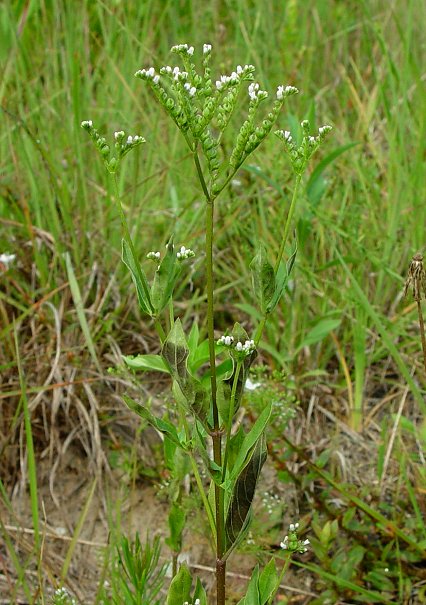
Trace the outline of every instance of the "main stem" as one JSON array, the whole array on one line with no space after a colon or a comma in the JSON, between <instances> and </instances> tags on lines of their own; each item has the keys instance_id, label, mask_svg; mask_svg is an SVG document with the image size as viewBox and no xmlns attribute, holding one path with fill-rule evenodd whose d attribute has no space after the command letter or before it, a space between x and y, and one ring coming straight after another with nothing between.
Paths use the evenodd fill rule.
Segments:
<instances>
[{"instance_id":1,"label":"main stem","mask_svg":"<svg viewBox=\"0 0 426 605\"><path fill-rule=\"evenodd\" d=\"M425 329L423 315L421 305L421 301L420 299L416 299L418 311L420 330L423 354L423 359L425 371L426 373L426 346Z\"/></svg>"},{"instance_id":2,"label":"main stem","mask_svg":"<svg viewBox=\"0 0 426 605\"><path fill-rule=\"evenodd\" d=\"M206 200L205 228L206 232L205 246L206 262L207 317L209 349L210 370L213 423L212 437L214 462L220 467L222 466L222 452L221 433L217 403L216 366L214 327L214 290L213 257L214 211L214 199L209 193L204 177L196 149L193 156L198 175ZM224 521L224 493L222 488L215 483L215 510L216 532L216 582L217 592L216 601L217 605L225 605L226 587L226 563L223 559L225 546L224 539L225 532Z\"/></svg>"}]
</instances>

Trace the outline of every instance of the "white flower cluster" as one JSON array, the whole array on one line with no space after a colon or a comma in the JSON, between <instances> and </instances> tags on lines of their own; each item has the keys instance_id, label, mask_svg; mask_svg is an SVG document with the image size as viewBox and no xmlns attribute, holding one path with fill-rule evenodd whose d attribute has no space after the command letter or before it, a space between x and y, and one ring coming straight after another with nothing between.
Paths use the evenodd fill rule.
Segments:
<instances>
[{"instance_id":1,"label":"white flower cluster","mask_svg":"<svg viewBox=\"0 0 426 605\"><path fill-rule=\"evenodd\" d=\"M166 74L170 76L172 76L175 81L186 81L188 78L188 72L184 71L180 71L180 69L177 65L173 68L168 65L161 68L159 72L163 75Z\"/></svg>"},{"instance_id":2,"label":"white flower cluster","mask_svg":"<svg viewBox=\"0 0 426 605\"><path fill-rule=\"evenodd\" d=\"M254 340L246 340L245 343L238 341L234 344L234 337L229 335L223 335L218 339L217 344L222 345L228 347L234 346L236 352L243 353L247 356L252 353L255 349L255 345Z\"/></svg>"},{"instance_id":3,"label":"white flower cluster","mask_svg":"<svg viewBox=\"0 0 426 605\"><path fill-rule=\"evenodd\" d=\"M93 124L92 120L85 120L81 122L81 127L85 129L89 129L92 128Z\"/></svg>"},{"instance_id":4,"label":"white flower cluster","mask_svg":"<svg viewBox=\"0 0 426 605\"><path fill-rule=\"evenodd\" d=\"M283 100L287 97L299 93L299 90L295 87L290 85L286 86L280 85L277 89L276 96L278 100Z\"/></svg>"},{"instance_id":5,"label":"white flower cluster","mask_svg":"<svg viewBox=\"0 0 426 605\"><path fill-rule=\"evenodd\" d=\"M234 337L229 335L225 336L226 335L223 335L218 339L217 344L219 345L223 345L229 347L231 346L234 340Z\"/></svg>"},{"instance_id":6,"label":"white flower cluster","mask_svg":"<svg viewBox=\"0 0 426 605\"><path fill-rule=\"evenodd\" d=\"M161 255L160 252L151 251L146 255L147 259L154 260L156 261L159 260Z\"/></svg>"},{"instance_id":7,"label":"white flower cluster","mask_svg":"<svg viewBox=\"0 0 426 605\"><path fill-rule=\"evenodd\" d=\"M192 56L194 52L194 47L192 46L188 46L188 44L177 44L179 45L174 45L171 49L172 52L178 53L185 54L189 56Z\"/></svg>"},{"instance_id":8,"label":"white flower cluster","mask_svg":"<svg viewBox=\"0 0 426 605\"><path fill-rule=\"evenodd\" d=\"M212 45L210 44L204 44L203 47L203 54L206 55L210 53L211 53L212 47Z\"/></svg>"},{"instance_id":9,"label":"white flower cluster","mask_svg":"<svg viewBox=\"0 0 426 605\"><path fill-rule=\"evenodd\" d=\"M310 543L311 542L307 539L303 541L298 539L297 533L299 528L299 523L291 524L289 526L289 532L290 536L286 535L280 545L283 550L287 550L291 552L298 552L302 554L307 552L307 548Z\"/></svg>"},{"instance_id":10,"label":"white flower cluster","mask_svg":"<svg viewBox=\"0 0 426 605\"><path fill-rule=\"evenodd\" d=\"M191 84L187 82L184 84L184 88L188 93L190 97L192 97L196 94L197 90L195 86L191 86Z\"/></svg>"},{"instance_id":11,"label":"white flower cluster","mask_svg":"<svg viewBox=\"0 0 426 605\"><path fill-rule=\"evenodd\" d=\"M13 263L16 257L16 255L14 254L2 253L0 256L0 264L4 265L6 268L6 270L9 266L9 265Z\"/></svg>"},{"instance_id":12,"label":"white flower cluster","mask_svg":"<svg viewBox=\"0 0 426 605\"><path fill-rule=\"evenodd\" d=\"M322 137L329 133L332 129L333 128L329 125L325 125L321 127L320 126L318 133L319 131L319 136Z\"/></svg>"},{"instance_id":13,"label":"white flower cluster","mask_svg":"<svg viewBox=\"0 0 426 605\"><path fill-rule=\"evenodd\" d=\"M132 146L141 142L142 142L146 141L141 136L137 135L128 135L128 136L125 142L125 145L130 146ZM114 136L115 140L119 143L123 143L123 141L125 137L125 132L123 131L116 131L115 133L114 131Z\"/></svg>"},{"instance_id":14,"label":"white flower cluster","mask_svg":"<svg viewBox=\"0 0 426 605\"><path fill-rule=\"evenodd\" d=\"M267 91L260 90L259 84L254 82L253 82L249 85L248 92L249 96L251 100L259 100L267 98L268 94Z\"/></svg>"},{"instance_id":15,"label":"white flower cluster","mask_svg":"<svg viewBox=\"0 0 426 605\"><path fill-rule=\"evenodd\" d=\"M225 75L221 75L219 80L215 82L217 90L221 90L228 85L234 86L238 84L242 78L248 75L253 73L255 71L255 67L250 64L243 65L245 66L238 65L235 70L229 76Z\"/></svg>"},{"instance_id":16,"label":"white flower cluster","mask_svg":"<svg viewBox=\"0 0 426 605\"><path fill-rule=\"evenodd\" d=\"M185 246L182 246L179 252L177 252L176 256L178 260L185 260L189 258L195 257L195 253L190 249L186 249Z\"/></svg>"},{"instance_id":17,"label":"white flower cluster","mask_svg":"<svg viewBox=\"0 0 426 605\"><path fill-rule=\"evenodd\" d=\"M235 350L239 352L244 352L247 356L255 350L255 345L254 340L246 340L244 344L239 341L235 344Z\"/></svg>"},{"instance_id":18,"label":"white flower cluster","mask_svg":"<svg viewBox=\"0 0 426 605\"><path fill-rule=\"evenodd\" d=\"M147 80L152 80L154 84L158 84L160 79L159 75L155 73L155 71L154 67L151 67L147 69L144 68L139 70L134 73L135 77L138 77Z\"/></svg>"}]
</instances>

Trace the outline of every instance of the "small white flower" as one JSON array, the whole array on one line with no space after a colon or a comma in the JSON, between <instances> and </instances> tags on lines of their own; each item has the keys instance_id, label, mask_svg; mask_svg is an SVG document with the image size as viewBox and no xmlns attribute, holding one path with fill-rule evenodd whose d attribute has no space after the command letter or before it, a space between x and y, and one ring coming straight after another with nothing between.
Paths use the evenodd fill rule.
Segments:
<instances>
[{"instance_id":1,"label":"small white flower","mask_svg":"<svg viewBox=\"0 0 426 605\"><path fill-rule=\"evenodd\" d=\"M81 127L84 128L91 128L93 124L92 120L86 120L81 122Z\"/></svg>"},{"instance_id":2,"label":"small white flower","mask_svg":"<svg viewBox=\"0 0 426 605\"><path fill-rule=\"evenodd\" d=\"M17 255L13 254L4 253L0 255L0 264L4 264L6 268L10 267L8 266L13 263Z\"/></svg>"},{"instance_id":3,"label":"small white flower","mask_svg":"<svg viewBox=\"0 0 426 605\"><path fill-rule=\"evenodd\" d=\"M286 96L289 96L293 94L298 94L299 92L299 91L296 87L288 85L288 86L285 87L284 91Z\"/></svg>"},{"instance_id":4,"label":"small white flower","mask_svg":"<svg viewBox=\"0 0 426 605\"><path fill-rule=\"evenodd\" d=\"M241 342L239 341L237 342L235 347L237 351L241 352L243 350L243 346Z\"/></svg>"},{"instance_id":5,"label":"small white flower","mask_svg":"<svg viewBox=\"0 0 426 605\"><path fill-rule=\"evenodd\" d=\"M124 131L116 131L115 133L114 131L114 136L115 140L118 140L124 137L125 135Z\"/></svg>"},{"instance_id":6,"label":"small white flower","mask_svg":"<svg viewBox=\"0 0 426 605\"><path fill-rule=\"evenodd\" d=\"M129 145L132 145L133 141L133 137L130 135L129 135L126 142L128 146Z\"/></svg>"},{"instance_id":7,"label":"small white flower","mask_svg":"<svg viewBox=\"0 0 426 605\"><path fill-rule=\"evenodd\" d=\"M242 66L240 65L238 65L236 69L237 74L240 75L242 74L244 70Z\"/></svg>"},{"instance_id":8,"label":"small white flower","mask_svg":"<svg viewBox=\"0 0 426 605\"><path fill-rule=\"evenodd\" d=\"M223 87L223 83L220 81L216 81L215 85L216 85L217 90L219 90L220 91Z\"/></svg>"},{"instance_id":9,"label":"small white flower","mask_svg":"<svg viewBox=\"0 0 426 605\"><path fill-rule=\"evenodd\" d=\"M187 259L195 256L195 253L190 249L186 249L185 246L182 246L179 252L177 252L176 256L178 260L185 260Z\"/></svg>"},{"instance_id":10,"label":"small white flower","mask_svg":"<svg viewBox=\"0 0 426 605\"><path fill-rule=\"evenodd\" d=\"M319 135L321 136L326 134L332 130L332 127L328 125L325 125L319 128Z\"/></svg>"},{"instance_id":11,"label":"small white flower","mask_svg":"<svg viewBox=\"0 0 426 605\"><path fill-rule=\"evenodd\" d=\"M161 255L160 256L160 252L159 252L152 251L147 254L147 258L151 260L159 260Z\"/></svg>"},{"instance_id":12,"label":"small white flower","mask_svg":"<svg viewBox=\"0 0 426 605\"><path fill-rule=\"evenodd\" d=\"M203 47L203 54L205 55L210 53L212 49L212 48L211 44L204 44Z\"/></svg>"},{"instance_id":13,"label":"small white flower","mask_svg":"<svg viewBox=\"0 0 426 605\"><path fill-rule=\"evenodd\" d=\"M194 47L192 46L190 46L187 51L187 54L190 56L192 56L194 52Z\"/></svg>"},{"instance_id":14,"label":"small white flower","mask_svg":"<svg viewBox=\"0 0 426 605\"><path fill-rule=\"evenodd\" d=\"M245 384L245 388L250 391L251 391L255 390L261 386L261 383L257 382L257 383L252 382L250 378L247 378Z\"/></svg>"},{"instance_id":15,"label":"small white flower","mask_svg":"<svg viewBox=\"0 0 426 605\"><path fill-rule=\"evenodd\" d=\"M157 73L153 79L154 84L158 84L160 80L160 77Z\"/></svg>"},{"instance_id":16,"label":"small white flower","mask_svg":"<svg viewBox=\"0 0 426 605\"><path fill-rule=\"evenodd\" d=\"M313 136L309 136L309 142L310 144L314 144L316 141L315 137Z\"/></svg>"},{"instance_id":17,"label":"small white flower","mask_svg":"<svg viewBox=\"0 0 426 605\"><path fill-rule=\"evenodd\" d=\"M146 71L148 77L153 78L154 78L155 74L155 72L154 67L150 67L147 71L147 73Z\"/></svg>"},{"instance_id":18,"label":"small white flower","mask_svg":"<svg viewBox=\"0 0 426 605\"><path fill-rule=\"evenodd\" d=\"M259 88L259 84L257 83L252 82L249 86L248 91L249 97L253 100L255 100L257 97L258 92Z\"/></svg>"},{"instance_id":19,"label":"small white flower","mask_svg":"<svg viewBox=\"0 0 426 605\"><path fill-rule=\"evenodd\" d=\"M292 141L292 137L290 131L284 131L283 136L284 134L284 137L287 142L291 142Z\"/></svg>"}]
</instances>

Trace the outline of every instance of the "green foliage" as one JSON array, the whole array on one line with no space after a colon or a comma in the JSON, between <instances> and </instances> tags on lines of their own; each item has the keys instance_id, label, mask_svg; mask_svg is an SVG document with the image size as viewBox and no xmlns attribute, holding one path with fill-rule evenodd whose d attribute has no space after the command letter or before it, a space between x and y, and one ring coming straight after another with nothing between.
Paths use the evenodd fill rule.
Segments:
<instances>
[{"instance_id":1,"label":"green foliage","mask_svg":"<svg viewBox=\"0 0 426 605\"><path fill-rule=\"evenodd\" d=\"M160 551L161 553L159 538L155 538L152 543L148 540L142 545L138 533L132 542L123 535L117 548L118 558L118 570L110 576L112 581L111 590L111 602L117 605L160 605L163 601L160 592L164 583L167 565L159 565Z\"/></svg>"}]
</instances>

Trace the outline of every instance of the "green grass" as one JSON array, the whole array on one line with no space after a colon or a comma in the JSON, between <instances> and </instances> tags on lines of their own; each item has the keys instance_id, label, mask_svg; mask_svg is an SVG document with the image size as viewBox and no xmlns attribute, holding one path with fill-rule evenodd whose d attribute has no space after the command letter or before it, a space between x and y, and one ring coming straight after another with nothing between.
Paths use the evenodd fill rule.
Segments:
<instances>
[{"instance_id":1,"label":"green grass","mask_svg":"<svg viewBox=\"0 0 426 605\"><path fill-rule=\"evenodd\" d=\"M0 274L0 371L6 375L2 395L13 411L4 415L3 435L10 431L2 451L17 443L22 401L31 481L31 508L38 542L37 480L30 437L42 450L49 438L30 430L28 404L32 395L50 387L43 384L53 362L49 344L56 329L51 316L43 313L43 302L48 299L60 312L63 337L61 363L71 380L99 379L99 368L109 366L111 349L127 354L152 352L145 343L153 342L154 327L139 315L130 278L121 260L121 226L109 180L79 122L91 118L100 131L110 133L121 128L143 135L148 141L124 164L119 184L135 247L142 259L149 250L161 248L174 230L175 240L199 252L193 273L179 284L177 311L186 324L197 314L205 318L205 301L199 293L204 276L200 237L204 211L189 157L178 132L150 96L147 88L132 76L138 68L170 62L169 48L173 43L212 44L216 73L228 72L236 63L254 63L262 86L272 91L280 83L296 85L303 93L289 102L278 126L295 132L302 117L333 125L333 133L304 181L295 216L299 248L291 289L263 333L265 363L292 376L292 387L309 400L313 380L352 404L348 414L341 412L341 420L359 431L368 415L366 404L379 386L383 397L390 395L387 414L395 413L406 383L409 387L407 421L420 426L424 414L426 381L422 371L420 342L416 335L416 309L399 299L410 258L425 246L426 207L424 197L426 145L425 47L423 42L426 5L421 1L292 0L187 2L119 2L46 0L10 1L0 5L0 252L17 253L17 262L6 274ZM292 185L289 167L278 141L271 136L237 177L241 180L218 202L216 268L218 282L225 285L217 290L217 330L222 331L242 315L249 325L254 316L249 267L260 236L277 255L282 235L277 226L289 207ZM409 454L409 475L401 470L401 491L408 497L424 539L418 491L414 483L423 477ZM36 359L30 344L36 331L41 357ZM28 596L23 567L15 566ZM102 399L106 390L98 381L93 387ZM20 349L15 349L14 324ZM394 456L404 448L399 441Z\"/></svg>"}]
</instances>

